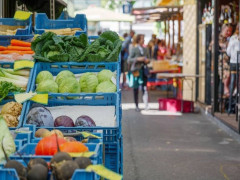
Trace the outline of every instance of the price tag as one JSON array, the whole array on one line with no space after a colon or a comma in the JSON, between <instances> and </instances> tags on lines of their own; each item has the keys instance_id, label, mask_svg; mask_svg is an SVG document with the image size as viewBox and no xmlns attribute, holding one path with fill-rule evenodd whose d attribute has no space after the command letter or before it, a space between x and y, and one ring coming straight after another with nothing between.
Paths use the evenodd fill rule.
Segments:
<instances>
[{"instance_id":1,"label":"price tag","mask_svg":"<svg viewBox=\"0 0 240 180\"><path fill-rule=\"evenodd\" d=\"M81 134L82 134L84 138L93 137L94 138L101 139L101 137L94 135L88 132L81 132Z\"/></svg>"},{"instance_id":2,"label":"price tag","mask_svg":"<svg viewBox=\"0 0 240 180\"><path fill-rule=\"evenodd\" d=\"M21 11L19 11L19 10L15 12L14 19L21 20L25 20L29 19L29 18L32 13L31 12Z\"/></svg>"},{"instance_id":3,"label":"price tag","mask_svg":"<svg viewBox=\"0 0 240 180\"><path fill-rule=\"evenodd\" d=\"M71 157L85 157L89 158L94 155L95 155L95 152L86 152L82 153L69 153Z\"/></svg>"},{"instance_id":4,"label":"price tag","mask_svg":"<svg viewBox=\"0 0 240 180\"><path fill-rule=\"evenodd\" d=\"M120 175L108 169L101 165L90 165L86 168L86 172L87 171L91 172L92 171L99 175L100 176L107 179L112 180L122 180L122 175Z\"/></svg>"},{"instance_id":5,"label":"price tag","mask_svg":"<svg viewBox=\"0 0 240 180\"><path fill-rule=\"evenodd\" d=\"M46 105L48 104L48 94L37 94L33 96L30 100L35 102L38 103Z\"/></svg>"},{"instance_id":6,"label":"price tag","mask_svg":"<svg viewBox=\"0 0 240 180\"><path fill-rule=\"evenodd\" d=\"M31 68L30 69L34 67L35 62L31 60L16 60L14 63L14 70L18 70L27 68Z\"/></svg>"},{"instance_id":7,"label":"price tag","mask_svg":"<svg viewBox=\"0 0 240 180\"><path fill-rule=\"evenodd\" d=\"M113 75L111 79L111 80L114 85L116 85L116 79Z\"/></svg>"},{"instance_id":8,"label":"price tag","mask_svg":"<svg viewBox=\"0 0 240 180\"><path fill-rule=\"evenodd\" d=\"M14 98L16 102L21 103L22 103L30 99L35 95L36 95L36 93L30 92L28 93L18 93L14 94Z\"/></svg>"},{"instance_id":9,"label":"price tag","mask_svg":"<svg viewBox=\"0 0 240 180\"><path fill-rule=\"evenodd\" d=\"M31 100L38 103L46 105L48 104L48 94L37 94L36 92L32 93L34 92L31 92L27 93L18 93L14 94L15 101L19 103L22 103L28 100Z\"/></svg>"}]
</instances>

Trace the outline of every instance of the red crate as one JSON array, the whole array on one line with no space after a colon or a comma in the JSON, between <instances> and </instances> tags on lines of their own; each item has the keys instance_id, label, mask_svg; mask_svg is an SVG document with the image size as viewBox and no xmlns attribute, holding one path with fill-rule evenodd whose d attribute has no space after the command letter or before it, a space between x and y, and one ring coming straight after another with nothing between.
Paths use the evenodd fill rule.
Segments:
<instances>
[{"instance_id":1,"label":"red crate","mask_svg":"<svg viewBox=\"0 0 240 180\"><path fill-rule=\"evenodd\" d=\"M157 101L159 102L159 110L163 110L173 112L177 112L181 111L181 106L182 100L178 99L168 98L161 98ZM193 112L194 108L194 102L191 101L187 101L183 100L183 111L184 113L188 113Z\"/></svg>"}]
</instances>

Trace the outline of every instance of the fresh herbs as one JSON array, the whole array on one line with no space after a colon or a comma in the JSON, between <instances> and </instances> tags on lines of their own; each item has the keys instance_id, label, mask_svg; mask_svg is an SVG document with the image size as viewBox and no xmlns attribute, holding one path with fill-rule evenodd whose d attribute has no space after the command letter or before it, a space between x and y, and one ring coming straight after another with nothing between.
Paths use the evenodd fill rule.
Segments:
<instances>
[{"instance_id":1,"label":"fresh herbs","mask_svg":"<svg viewBox=\"0 0 240 180\"><path fill-rule=\"evenodd\" d=\"M14 85L12 84L14 83L8 82L0 82L0 102L10 93L19 92L23 92L25 91L21 88Z\"/></svg>"},{"instance_id":2,"label":"fresh herbs","mask_svg":"<svg viewBox=\"0 0 240 180\"><path fill-rule=\"evenodd\" d=\"M95 40L90 44L89 43L88 38L86 34L82 34L78 37L72 36L58 36L52 32L48 32L44 33L36 38L32 43L32 48L35 52L35 59L41 62L85 62L83 61L92 62L114 62L118 60L119 54L121 50L122 42L116 32L109 31L105 31L107 32L102 33L99 38Z\"/></svg>"}]
</instances>

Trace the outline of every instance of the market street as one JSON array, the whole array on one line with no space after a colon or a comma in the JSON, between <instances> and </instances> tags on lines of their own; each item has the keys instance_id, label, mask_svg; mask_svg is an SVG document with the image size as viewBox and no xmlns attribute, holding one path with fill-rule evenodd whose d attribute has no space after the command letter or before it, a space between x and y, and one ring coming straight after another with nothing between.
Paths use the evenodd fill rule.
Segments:
<instances>
[{"instance_id":1,"label":"market street","mask_svg":"<svg viewBox=\"0 0 240 180\"><path fill-rule=\"evenodd\" d=\"M149 179L154 180L202 180L239 180L240 162L240 144L208 120L200 114L186 114L182 115L178 113L170 113L173 115L154 115L152 110L151 115L146 112L140 113L135 111L133 104L128 104L133 102L132 98L132 90L128 91L123 91L123 123L124 149L124 180L145 180ZM152 92L150 101L156 102L150 106L157 109L157 99L156 92Z\"/></svg>"}]
</instances>

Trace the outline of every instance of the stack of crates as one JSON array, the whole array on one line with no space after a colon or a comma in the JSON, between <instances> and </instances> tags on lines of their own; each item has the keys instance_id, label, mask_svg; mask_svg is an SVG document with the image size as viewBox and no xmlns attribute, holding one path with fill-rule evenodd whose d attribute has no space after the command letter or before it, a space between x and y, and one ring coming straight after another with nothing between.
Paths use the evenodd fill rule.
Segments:
<instances>
[{"instance_id":1,"label":"stack of crates","mask_svg":"<svg viewBox=\"0 0 240 180\"><path fill-rule=\"evenodd\" d=\"M47 107L60 106L66 105L69 106L79 105L90 106L114 106L115 108L116 125L112 127L43 127L49 130L56 129L66 132L71 131L88 131L102 138L99 140L90 138L87 145L90 151L94 151L96 155L91 157L92 162L95 164L102 164L107 168L117 173L122 174L123 158L123 151L121 127L122 116L121 101L120 79L121 67L120 54L117 62L88 62L78 63L74 62L54 63L48 63L36 62L34 67L31 72L27 92L36 90L35 80L40 71L45 70L49 71L55 76L61 71L68 70L76 74L88 72L99 72L104 69L107 69L116 72L116 80L117 92L113 93L87 93L71 94L49 93L49 99ZM25 162L22 161L18 154L12 154L9 158L17 160L25 165L31 158L34 158L35 148L40 139L35 137L35 132L40 128L27 123L27 116L33 103L32 101L28 101L23 104L23 108L19 123L19 127L11 128L11 130L21 127L29 130L29 132L23 133L18 133L16 136L15 142L18 152L25 154L23 155ZM83 31L75 33L76 36L82 33L87 33L87 20L85 15L78 15L74 18L63 19L61 18L57 20L49 20L45 14L40 13L36 15L34 30L35 33L42 34L45 29L52 29L80 27ZM87 173L81 170L77 170L71 179L86 179L95 180L100 178L94 173ZM1 169L1 163L0 166L0 179L8 179L17 180L15 169L10 171L9 170ZM7 65L9 68L13 68L13 63L0 63L1 68ZM89 37L89 42L91 42L98 37L95 36L93 37ZM82 140L82 136L81 135L74 137L78 140ZM52 157L43 157L45 160L49 161ZM8 177L9 172L14 176ZM13 95L9 94L13 98Z\"/></svg>"}]
</instances>

